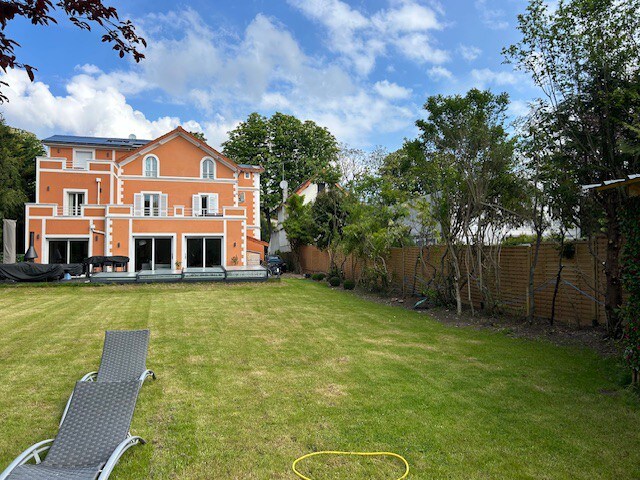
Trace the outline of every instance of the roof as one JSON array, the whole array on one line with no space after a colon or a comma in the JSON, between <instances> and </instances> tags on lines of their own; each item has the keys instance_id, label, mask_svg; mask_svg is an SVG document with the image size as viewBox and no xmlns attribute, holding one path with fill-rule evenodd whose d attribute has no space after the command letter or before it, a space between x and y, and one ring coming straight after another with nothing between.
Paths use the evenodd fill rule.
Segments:
<instances>
[{"instance_id":1,"label":"roof","mask_svg":"<svg viewBox=\"0 0 640 480\"><path fill-rule=\"evenodd\" d=\"M243 171L254 171L259 173L264 172L264 168L258 165L242 164L238 164L239 169Z\"/></svg>"},{"instance_id":2,"label":"roof","mask_svg":"<svg viewBox=\"0 0 640 480\"><path fill-rule=\"evenodd\" d=\"M583 191L595 190L600 191L609 189L628 185L636 183L640 183L640 174L631 174L625 178L619 179L608 180L600 183L592 184L582 186Z\"/></svg>"},{"instance_id":3,"label":"roof","mask_svg":"<svg viewBox=\"0 0 640 480\"><path fill-rule=\"evenodd\" d=\"M85 145L95 147L122 148L137 148L150 142L150 140L142 139L117 138L107 137L93 137L83 136L61 135L54 135L42 140L43 143L49 145Z\"/></svg>"},{"instance_id":4,"label":"roof","mask_svg":"<svg viewBox=\"0 0 640 480\"><path fill-rule=\"evenodd\" d=\"M177 135L181 136L197 146L210 155L217 157L218 160L226 164L234 170L243 170L236 163L210 146L205 142L180 126L173 130L129 152L122 156L117 160L121 165L125 165L134 159L153 148L154 145L162 143L169 140L172 136ZM254 167L261 170L261 167Z\"/></svg>"}]
</instances>

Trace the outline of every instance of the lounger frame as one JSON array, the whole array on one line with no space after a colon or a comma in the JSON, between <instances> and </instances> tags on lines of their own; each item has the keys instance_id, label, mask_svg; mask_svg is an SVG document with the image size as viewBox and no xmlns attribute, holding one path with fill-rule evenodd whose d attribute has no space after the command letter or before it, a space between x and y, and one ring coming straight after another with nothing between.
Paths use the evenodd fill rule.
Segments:
<instances>
[{"instance_id":1,"label":"lounger frame","mask_svg":"<svg viewBox=\"0 0 640 480\"><path fill-rule=\"evenodd\" d=\"M54 440L55 439L48 439L37 443L28 448L13 461L0 475L0 480L6 480L14 469L33 460L36 465L42 462L41 454L49 450ZM139 436L133 436L129 434L128 438L119 444L113 452L110 457L101 470L97 480L107 480L115 467L124 453L130 448L137 445L143 445L147 442Z\"/></svg>"}]
</instances>

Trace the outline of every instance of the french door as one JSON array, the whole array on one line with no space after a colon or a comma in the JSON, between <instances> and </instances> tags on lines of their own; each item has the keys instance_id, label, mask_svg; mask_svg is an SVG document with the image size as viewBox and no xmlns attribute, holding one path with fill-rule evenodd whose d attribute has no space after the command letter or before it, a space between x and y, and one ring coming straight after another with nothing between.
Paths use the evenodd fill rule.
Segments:
<instances>
[{"instance_id":1,"label":"french door","mask_svg":"<svg viewBox=\"0 0 640 480\"><path fill-rule=\"evenodd\" d=\"M204 267L208 268L222 265L222 239L218 237L189 237L186 243L186 266L192 268L200 268Z\"/></svg>"},{"instance_id":2,"label":"french door","mask_svg":"<svg viewBox=\"0 0 640 480\"><path fill-rule=\"evenodd\" d=\"M135 267L136 271L145 270L149 270L172 269L173 262L172 249L172 238L160 237L137 237L135 240Z\"/></svg>"}]
</instances>

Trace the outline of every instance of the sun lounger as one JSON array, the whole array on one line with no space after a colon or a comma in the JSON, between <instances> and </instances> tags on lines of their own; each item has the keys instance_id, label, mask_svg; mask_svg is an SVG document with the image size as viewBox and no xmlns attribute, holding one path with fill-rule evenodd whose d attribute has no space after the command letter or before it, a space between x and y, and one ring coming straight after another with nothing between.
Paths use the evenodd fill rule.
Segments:
<instances>
[{"instance_id":1,"label":"sun lounger","mask_svg":"<svg viewBox=\"0 0 640 480\"><path fill-rule=\"evenodd\" d=\"M150 333L149 330L134 330L132 331L106 331L100 366L98 371L90 372L80 379L80 382L125 382L137 380L140 385L149 377L156 378L154 372L146 368L146 360ZM61 422L63 421L71 401L70 397L62 417Z\"/></svg>"},{"instance_id":2,"label":"sun lounger","mask_svg":"<svg viewBox=\"0 0 640 480\"><path fill-rule=\"evenodd\" d=\"M129 382L77 382L68 409L55 439L46 440L35 444L18 456L0 476L0 480L103 480L107 479L125 451L136 445L145 443L142 438L130 435L129 430L141 382L137 379ZM43 452L47 452L43 461L42 457Z\"/></svg>"}]
</instances>

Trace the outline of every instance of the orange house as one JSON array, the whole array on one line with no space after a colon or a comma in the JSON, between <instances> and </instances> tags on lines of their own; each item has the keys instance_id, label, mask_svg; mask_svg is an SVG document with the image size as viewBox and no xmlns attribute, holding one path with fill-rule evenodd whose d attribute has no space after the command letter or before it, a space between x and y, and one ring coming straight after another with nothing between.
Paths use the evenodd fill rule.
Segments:
<instances>
[{"instance_id":1,"label":"orange house","mask_svg":"<svg viewBox=\"0 0 640 480\"><path fill-rule=\"evenodd\" d=\"M154 140L81 137L55 135L43 141L49 156L36 158L36 202L26 205L26 233L35 232L34 246L42 263L80 263L84 258L94 256L129 256L129 271L217 267L248 267L258 264L264 254L264 242L260 242L260 175L263 169L258 166L237 164L179 126L174 130Z\"/></svg>"}]
</instances>

